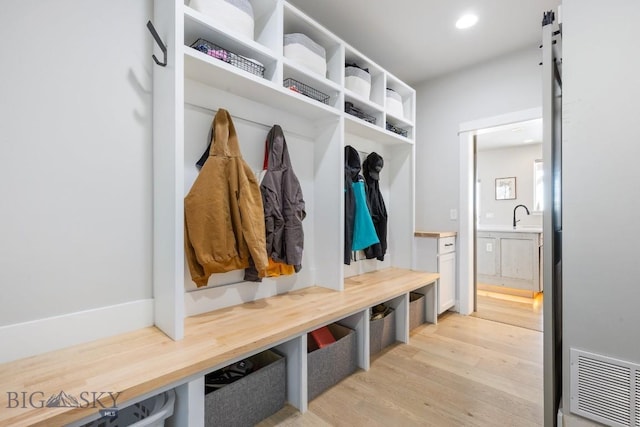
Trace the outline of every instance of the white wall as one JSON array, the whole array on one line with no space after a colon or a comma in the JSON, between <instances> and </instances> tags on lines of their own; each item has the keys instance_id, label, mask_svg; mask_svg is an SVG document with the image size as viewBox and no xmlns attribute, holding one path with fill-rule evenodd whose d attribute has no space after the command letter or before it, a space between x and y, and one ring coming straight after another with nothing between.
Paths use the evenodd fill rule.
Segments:
<instances>
[{"instance_id":1,"label":"white wall","mask_svg":"<svg viewBox=\"0 0 640 427\"><path fill-rule=\"evenodd\" d=\"M145 26L152 13L151 1L112 0L108 2L71 0L47 1L0 1L0 56L2 63L0 83L0 237L0 326L138 300L151 298L151 229L152 225L151 122L151 38ZM104 323L117 320L105 318Z\"/></svg>"},{"instance_id":2,"label":"white wall","mask_svg":"<svg viewBox=\"0 0 640 427\"><path fill-rule=\"evenodd\" d=\"M637 125L640 114L640 57L638 53L640 2L633 0L613 0L604 6L600 3L580 0L563 0L563 291L563 373L563 395L565 412L570 405L569 349L573 347L640 364L639 326L640 322L640 288L638 284L640 269L638 243L640 239L640 169L638 165L640 150Z\"/></svg>"},{"instance_id":3,"label":"white wall","mask_svg":"<svg viewBox=\"0 0 640 427\"><path fill-rule=\"evenodd\" d=\"M479 225L501 225L508 226L512 224L514 207L519 204L524 204L531 212L533 208L533 195L534 191L533 176L534 160L542 158L542 144L531 144L522 146L478 151L476 157L476 164L477 176L480 181L480 210ZM495 200L495 179L501 177L516 177L516 200ZM538 225L542 228L542 215L537 214L527 215L523 208L519 208L518 215L519 225Z\"/></svg>"},{"instance_id":4,"label":"white wall","mask_svg":"<svg viewBox=\"0 0 640 427\"><path fill-rule=\"evenodd\" d=\"M459 199L459 171L460 155L458 134L460 123L542 106L540 54L537 46L536 46L429 81L417 86L417 113L416 170L416 230L458 230L458 223L449 219L450 209L458 209Z\"/></svg>"}]
</instances>

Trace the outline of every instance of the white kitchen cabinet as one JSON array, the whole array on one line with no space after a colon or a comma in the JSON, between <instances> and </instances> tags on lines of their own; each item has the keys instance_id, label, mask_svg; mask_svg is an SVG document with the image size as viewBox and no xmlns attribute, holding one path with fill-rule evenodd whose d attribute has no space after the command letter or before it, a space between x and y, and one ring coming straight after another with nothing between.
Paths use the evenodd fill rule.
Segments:
<instances>
[{"instance_id":1,"label":"white kitchen cabinet","mask_svg":"<svg viewBox=\"0 0 640 427\"><path fill-rule=\"evenodd\" d=\"M438 315L450 309L456 305L456 234L453 232L415 232L415 239L416 248L414 252L415 255L413 265L415 270L435 272L440 273L440 277L437 283L437 297Z\"/></svg>"},{"instance_id":2,"label":"white kitchen cabinet","mask_svg":"<svg viewBox=\"0 0 640 427\"><path fill-rule=\"evenodd\" d=\"M477 261L477 281L480 283L538 292L542 291L541 275L542 243L542 234L538 232L508 231L479 231L477 233L476 247Z\"/></svg>"}]
</instances>

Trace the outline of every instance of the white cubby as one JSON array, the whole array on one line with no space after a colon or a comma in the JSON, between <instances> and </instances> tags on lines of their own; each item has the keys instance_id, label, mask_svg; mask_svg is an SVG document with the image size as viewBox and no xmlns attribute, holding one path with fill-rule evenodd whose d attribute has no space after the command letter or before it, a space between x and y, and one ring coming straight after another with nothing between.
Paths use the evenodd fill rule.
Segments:
<instances>
[{"instance_id":1,"label":"white cubby","mask_svg":"<svg viewBox=\"0 0 640 427\"><path fill-rule=\"evenodd\" d=\"M336 83L330 80L319 77L318 75L303 68L298 67L293 61L283 57L283 81L288 78L294 79L323 93L329 97L327 105L337 109L342 109L342 99L340 86ZM306 96L301 94L300 94L300 96Z\"/></svg>"},{"instance_id":2,"label":"white cubby","mask_svg":"<svg viewBox=\"0 0 640 427\"><path fill-rule=\"evenodd\" d=\"M217 27L213 19L189 7L187 1L178 3L156 0L154 24L169 47L168 67L154 69L154 293L156 326L177 341L184 335L184 317L311 286L320 286L343 291L345 277L390 266L410 268L412 259L415 116L415 91L296 8L281 0L252 0L255 18L254 39ZM214 275L206 288L196 289L185 266L183 243L183 200L198 172L194 165L206 147L211 120L219 108L226 108L234 118L244 158L256 172L261 168L265 137L272 124L280 124L285 131L294 169L301 180L308 216L304 221L305 247L302 272L292 276L263 280L260 284L242 281L243 271ZM358 261L343 267L344 200L343 195L344 147L347 143L364 152L376 151L385 158L381 187L389 213L387 254L384 262L373 260ZM283 35L294 32L303 33L325 48L327 55L327 75L318 75L283 56ZM233 52L258 61L266 67L264 77L252 74L189 47L199 37ZM368 100L344 88L345 61L370 69L373 86ZM293 78L330 96L327 105L283 87L284 78ZM393 117L385 109L385 90L389 86L403 97L404 117ZM358 108L377 119L373 125L344 112L344 102L351 102ZM405 137L385 130L386 120L409 133Z\"/></svg>"},{"instance_id":3,"label":"white cubby","mask_svg":"<svg viewBox=\"0 0 640 427\"><path fill-rule=\"evenodd\" d=\"M348 64L356 63L360 68L368 69L371 77L371 91L369 99L367 100L376 105L382 110L384 107L384 91L386 87L386 80L385 71L373 62L353 48L347 45L345 48L345 64L350 63ZM362 98L345 88L345 93L350 93L350 97Z\"/></svg>"},{"instance_id":4,"label":"white cubby","mask_svg":"<svg viewBox=\"0 0 640 427\"><path fill-rule=\"evenodd\" d=\"M391 122L402 128L413 127L415 122L415 91L404 83L390 74L387 74L387 80L386 87L392 89L401 96L403 108L403 117L398 117L388 112L387 113L390 122Z\"/></svg>"},{"instance_id":5,"label":"white cubby","mask_svg":"<svg viewBox=\"0 0 640 427\"><path fill-rule=\"evenodd\" d=\"M188 7L185 7L184 18L184 37L185 55L195 57L219 67L232 67L236 70L256 77L260 77L247 71L241 70L223 61L209 56L190 47L195 41L201 38L215 44L224 49L243 56L247 58L254 59L265 67L264 79L272 82L277 81L280 74L278 71L278 62L274 51L252 40L242 37L235 37L216 27L211 19L205 15Z\"/></svg>"},{"instance_id":6,"label":"white cubby","mask_svg":"<svg viewBox=\"0 0 640 427\"><path fill-rule=\"evenodd\" d=\"M283 5L284 21L283 34L298 33L304 34L316 43L324 48L326 52L327 71L325 77L340 86L343 84L342 68L344 61L344 49L339 39L301 11L285 2Z\"/></svg>"}]
</instances>

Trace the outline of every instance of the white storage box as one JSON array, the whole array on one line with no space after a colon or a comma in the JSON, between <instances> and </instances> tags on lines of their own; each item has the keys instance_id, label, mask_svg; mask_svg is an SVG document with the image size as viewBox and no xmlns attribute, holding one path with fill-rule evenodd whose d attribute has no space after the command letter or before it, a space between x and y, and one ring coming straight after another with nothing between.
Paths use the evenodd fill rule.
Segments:
<instances>
[{"instance_id":1,"label":"white storage box","mask_svg":"<svg viewBox=\"0 0 640 427\"><path fill-rule=\"evenodd\" d=\"M387 112L398 118L404 118L404 114L402 101L402 97L398 93L391 89L387 88L386 91L386 108Z\"/></svg>"},{"instance_id":2,"label":"white storage box","mask_svg":"<svg viewBox=\"0 0 640 427\"><path fill-rule=\"evenodd\" d=\"M302 33L284 34L284 56L302 65L312 71L325 77L327 68L326 61L326 50L321 46Z\"/></svg>"},{"instance_id":3,"label":"white storage box","mask_svg":"<svg viewBox=\"0 0 640 427\"><path fill-rule=\"evenodd\" d=\"M194 9L208 16L214 21L217 28L223 29L233 33L238 33L252 40L254 39L254 17L252 5L248 0L190 0L189 6Z\"/></svg>"},{"instance_id":4,"label":"white storage box","mask_svg":"<svg viewBox=\"0 0 640 427\"><path fill-rule=\"evenodd\" d=\"M367 100L370 98L371 84L371 75L365 70L356 66L351 66L347 65L345 68L345 87Z\"/></svg>"},{"instance_id":5,"label":"white storage box","mask_svg":"<svg viewBox=\"0 0 640 427\"><path fill-rule=\"evenodd\" d=\"M165 425L165 420L173 415L175 400L175 391L172 389L152 397L119 410L116 417L102 417L81 427L161 427Z\"/></svg>"}]
</instances>

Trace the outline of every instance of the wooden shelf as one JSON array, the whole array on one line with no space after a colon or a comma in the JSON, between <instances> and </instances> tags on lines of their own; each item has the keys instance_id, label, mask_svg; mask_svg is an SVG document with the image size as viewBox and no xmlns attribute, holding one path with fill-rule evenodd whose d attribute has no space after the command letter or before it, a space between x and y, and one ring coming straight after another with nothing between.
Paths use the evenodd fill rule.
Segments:
<instances>
[{"instance_id":1,"label":"wooden shelf","mask_svg":"<svg viewBox=\"0 0 640 427\"><path fill-rule=\"evenodd\" d=\"M436 231L418 231L414 232L414 237L436 238L450 237L454 237L457 236L457 232L453 231L440 232Z\"/></svg>"},{"instance_id":2,"label":"wooden shelf","mask_svg":"<svg viewBox=\"0 0 640 427\"><path fill-rule=\"evenodd\" d=\"M146 394L156 393L186 382L247 356L296 338L312 330L433 283L439 278L438 274L390 268L345 279L345 290L341 292L318 287L313 287L243 304L188 318L185 322L185 338L181 341L173 341L156 328L152 327L45 354L0 365L0 384L3 390L30 390L42 392L45 398L61 391L77 397L81 392L97 390L119 392L118 405L135 400ZM92 407L78 408L34 408L26 406L0 412L0 425L63 425L97 413L97 409ZM3 393L0 403L3 408L7 407L6 397Z\"/></svg>"}]
</instances>

